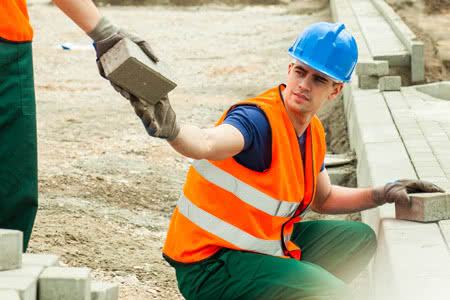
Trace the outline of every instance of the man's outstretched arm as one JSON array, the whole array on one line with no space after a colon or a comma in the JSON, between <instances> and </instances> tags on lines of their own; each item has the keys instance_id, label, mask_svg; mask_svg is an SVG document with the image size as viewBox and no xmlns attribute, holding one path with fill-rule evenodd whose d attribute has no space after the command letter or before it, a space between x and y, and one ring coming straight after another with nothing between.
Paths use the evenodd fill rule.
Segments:
<instances>
[{"instance_id":1,"label":"man's outstretched arm","mask_svg":"<svg viewBox=\"0 0 450 300\"><path fill-rule=\"evenodd\" d=\"M405 179L392 182L380 187L368 188L351 188L331 185L329 177L325 169L320 173L318 178L316 198L312 205L312 209L317 212L327 214L343 214L357 212L382 205L386 203L403 202L410 202L408 193L425 193L444 192L441 188L429 182L415 179Z\"/></svg>"}]
</instances>

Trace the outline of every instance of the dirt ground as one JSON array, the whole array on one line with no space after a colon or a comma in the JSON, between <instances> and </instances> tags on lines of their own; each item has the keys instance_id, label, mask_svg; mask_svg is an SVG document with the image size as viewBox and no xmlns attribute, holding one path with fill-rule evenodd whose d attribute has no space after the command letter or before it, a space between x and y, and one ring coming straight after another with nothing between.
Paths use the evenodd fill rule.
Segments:
<instances>
[{"instance_id":1,"label":"dirt ground","mask_svg":"<svg viewBox=\"0 0 450 300\"><path fill-rule=\"evenodd\" d=\"M52 253L61 255L63 263L69 266L85 266L91 268L94 280L118 282L120 286L120 299L183 299L178 291L173 269L162 259L161 251L170 217L183 185L190 160L177 154L164 141L148 137L130 105L123 99L98 75L89 39L68 19L46 0L29 0L29 12L35 32L34 57L38 120L39 156L39 189L40 205L29 249L30 253ZM177 79L178 86L169 96L181 123L193 123L203 127L211 126L226 108L238 100L253 96L284 81L289 60L287 49L304 27L313 22L331 20L327 1L295 1L288 5L266 6L222 6L214 5L186 7L155 6L139 7L101 7L102 13L123 27L138 33L150 42L160 57L171 65ZM349 151L341 101L335 101L325 106L320 116L326 125L330 152L341 153ZM61 44L70 45L71 50L61 50ZM346 219L357 219L358 215L339 217ZM308 218L324 218L311 214Z\"/></svg>"}]
</instances>

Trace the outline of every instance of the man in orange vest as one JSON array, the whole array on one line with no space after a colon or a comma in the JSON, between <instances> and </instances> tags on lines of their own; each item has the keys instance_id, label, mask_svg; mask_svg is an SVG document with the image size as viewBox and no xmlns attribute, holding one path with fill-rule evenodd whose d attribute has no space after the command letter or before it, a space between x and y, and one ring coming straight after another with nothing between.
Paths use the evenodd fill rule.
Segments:
<instances>
[{"instance_id":1,"label":"man in orange vest","mask_svg":"<svg viewBox=\"0 0 450 300\"><path fill-rule=\"evenodd\" d=\"M23 251L27 248L38 205L37 194L37 150L34 83L33 78L32 51L31 43L33 36L33 30L30 24L25 0L0 1L0 228L16 229L24 232ZM96 7L91 0L54 0L53 2L83 30L92 38L95 43L98 58L124 37L131 39L154 61L158 61L147 42L119 28L100 15ZM115 86L118 91L125 97L131 97L128 93ZM103 70L99 64L99 72L103 77Z\"/></svg>"},{"instance_id":2,"label":"man in orange vest","mask_svg":"<svg viewBox=\"0 0 450 300\"><path fill-rule=\"evenodd\" d=\"M175 269L180 291L186 299L334 299L346 296L345 284L353 279L367 264L376 250L376 236L369 226L359 222L326 220L300 222L302 215L308 207L317 212L328 214L343 214L369 209L388 202L409 201L407 193L443 191L433 184L418 180L402 180L377 188L346 188L332 185L323 164L326 151L325 134L316 113L325 102L335 99L342 91L343 83L349 81L357 61L358 54L355 40L342 23L333 24L322 22L308 26L288 51L294 60L288 66L287 83L275 87L256 97L239 102L224 113L214 128L203 129L190 125L179 126L167 96L153 106L147 106L139 99L131 96L131 102L149 134L156 137L165 138L176 151L195 160L189 170L184 188L173 214L162 255Z\"/></svg>"}]
</instances>

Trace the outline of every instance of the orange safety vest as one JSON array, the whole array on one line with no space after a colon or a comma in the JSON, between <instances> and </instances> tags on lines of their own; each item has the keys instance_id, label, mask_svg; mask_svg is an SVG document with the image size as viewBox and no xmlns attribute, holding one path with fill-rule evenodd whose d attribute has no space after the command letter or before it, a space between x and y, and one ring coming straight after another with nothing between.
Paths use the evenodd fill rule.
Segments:
<instances>
[{"instance_id":1,"label":"orange safety vest","mask_svg":"<svg viewBox=\"0 0 450 300\"><path fill-rule=\"evenodd\" d=\"M164 256L170 260L185 263L197 262L211 256L223 247L231 249L248 251L275 256L300 259L300 248L290 240L294 224L300 221L301 214L312 202L315 195L317 179L326 154L326 147L324 130L318 118L314 116L307 129L305 153L305 172L304 170L297 135L285 109L281 95L284 85L269 90L254 98L243 101L238 104L256 105L263 110L269 121L272 132L272 159L270 168L263 172L254 171L246 168L231 158L220 161L196 160L190 167L182 194L173 213L163 251ZM217 125L223 123L226 113L218 121Z\"/></svg>"},{"instance_id":2,"label":"orange safety vest","mask_svg":"<svg viewBox=\"0 0 450 300\"><path fill-rule=\"evenodd\" d=\"M0 37L7 40L16 42L31 41L33 37L33 30L29 22L29 16L27 11L26 0L0 0Z\"/></svg>"}]
</instances>

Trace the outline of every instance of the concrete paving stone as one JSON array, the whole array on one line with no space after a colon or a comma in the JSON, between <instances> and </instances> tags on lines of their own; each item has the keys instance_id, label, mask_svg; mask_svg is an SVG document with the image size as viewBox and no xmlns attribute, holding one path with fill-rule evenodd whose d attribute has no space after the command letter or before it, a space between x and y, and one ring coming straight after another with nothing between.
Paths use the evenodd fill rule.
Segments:
<instances>
[{"instance_id":1,"label":"concrete paving stone","mask_svg":"<svg viewBox=\"0 0 450 300\"><path fill-rule=\"evenodd\" d=\"M13 269L20 268L22 264L23 238L23 232L16 230L0 229L0 271L5 270L9 270Z\"/></svg>"},{"instance_id":2,"label":"concrete paving stone","mask_svg":"<svg viewBox=\"0 0 450 300\"><path fill-rule=\"evenodd\" d=\"M94 281L92 281L91 288L91 300L118 300L119 296L119 285L116 283L109 283Z\"/></svg>"},{"instance_id":3,"label":"concrete paving stone","mask_svg":"<svg viewBox=\"0 0 450 300\"><path fill-rule=\"evenodd\" d=\"M414 82L420 82L424 81L424 43L421 41L412 41L411 43L411 47L410 51L411 55L411 81Z\"/></svg>"},{"instance_id":4,"label":"concrete paving stone","mask_svg":"<svg viewBox=\"0 0 450 300\"><path fill-rule=\"evenodd\" d=\"M427 161L414 161L413 159L413 165L419 167L440 167L440 165L436 159L435 160Z\"/></svg>"},{"instance_id":5,"label":"concrete paving stone","mask_svg":"<svg viewBox=\"0 0 450 300\"><path fill-rule=\"evenodd\" d=\"M415 194L410 194L409 197L411 202L411 206L406 203L395 202L396 218L398 219L425 222L440 221L438 220L450 219L450 195L443 193L417 193Z\"/></svg>"},{"instance_id":6,"label":"concrete paving stone","mask_svg":"<svg viewBox=\"0 0 450 300\"><path fill-rule=\"evenodd\" d=\"M399 76L384 76L379 78L379 87L380 91L399 91L401 87L401 77Z\"/></svg>"},{"instance_id":7,"label":"concrete paving stone","mask_svg":"<svg viewBox=\"0 0 450 300\"><path fill-rule=\"evenodd\" d=\"M105 72L106 77L111 81L150 104L153 105L165 95L166 95L176 87L176 84L172 78L171 72L165 63L161 61L155 63L134 43L127 39L123 39L102 56L100 60Z\"/></svg>"},{"instance_id":8,"label":"concrete paving stone","mask_svg":"<svg viewBox=\"0 0 450 300\"><path fill-rule=\"evenodd\" d=\"M420 154L424 154L433 155L433 152L431 148L427 147L407 147L407 150L409 154L415 154L419 155Z\"/></svg>"},{"instance_id":9,"label":"concrete paving stone","mask_svg":"<svg viewBox=\"0 0 450 300\"><path fill-rule=\"evenodd\" d=\"M369 184L373 186L380 186L385 184L390 181L402 178L416 178L416 174L403 145L400 141L399 143L370 143L365 145L366 158L367 164L366 168L370 177ZM386 153L389 153L389 159L386 159ZM361 165L358 165L357 172L359 171ZM359 173L358 175L358 182L359 180ZM395 161L395 164L391 163Z\"/></svg>"},{"instance_id":10,"label":"concrete paving stone","mask_svg":"<svg viewBox=\"0 0 450 300\"><path fill-rule=\"evenodd\" d=\"M390 74L389 73L389 66L388 61L376 61L373 60L369 61L358 61L355 71L357 75L373 76L377 76L377 77Z\"/></svg>"},{"instance_id":11,"label":"concrete paving stone","mask_svg":"<svg viewBox=\"0 0 450 300\"><path fill-rule=\"evenodd\" d=\"M0 277L13 276L17 277L18 276L26 276L38 278L41 273L44 269L44 267L43 266L31 265L27 265L23 264L21 268L12 270L4 271L0 271Z\"/></svg>"},{"instance_id":12,"label":"concrete paving stone","mask_svg":"<svg viewBox=\"0 0 450 300\"><path fill-rule=\"evenodd\" d=\"M51 300L55 299L74 300L90 300L91 286L91 280L90 269L86 268L58 267L49 267L39 276L39 300Z\"/></svg>"},{"instance_id":13,"label":"concrete paving stone","mask_svg":"<svg viewBox=\"0 0 450 300\"><path fill-rule=\"evenodd\" d=\"M433 153L416 153L412 152L414 153L409 153L410 158L414 161L432 161L436 160L436 158Z\"/></svg>"},{"instance_id":14,"label":"concrete paving stone","mask_svg":"<svg viewBox=\"0 0 450 300\"><path fill-rule=\"evenodd\" d=\"M391 92L388 92L384 93L384 96L387 103L392 112L399 110L405 110L409 112L409 108L406 101L405 101L403 96L401 92L395 91Z\"/></svg>"},{"instance_id":15,"label":"concrete paving stone","mask_svg":"<svg viewBox=\"0 0 450 300\"><path fill-rule=\"evenodd\" d=\"M60 256L52 254L38 254L24 253L22 256L22 261L24 265L35 265L48 267L49 266L59 266Z\"/></svg>"},{"instance_id":16,"label":"concrete paving stone","mask_svg":"<svg viewBox=\"0 0 450 300\"><path fill-rule=\"evenodd\" d=\"M21 300L18 292L14 290L0 290L0 299L5 300Z\"/></svg>"},{"instance_id":17,"label":"concrete paving stone","mask_svg":"<svg viewBox=\"0 0 450 300\"><path fill-rule=\"evenodd\" d=\"M416 166L415 168L419 178L430 177L444 177L446 176L442 169L439 167L422 167Z\"/></svg>"},{"instance_id":18,"label":"concrete paving stone","mask_svg":"<svg viewBox=\"0 0 450 300\"><path fill-rule=\"evenodd\" d=\"M358 80L359 85L358 87L362 89L377 89L378 87L379 78L377 76L373 76L361 75L359 77L359 82Z\"/></svg>"},{"instance_id":19,"label":"concrete paving stone","mask_svg":"<svg viewBox=\"0 0 450 300\"><path fill-rule=\"evenodd\" d=\"M17 292L21 300L36 300L37 290L37 279L34 277L21 276L19 277L0 277L0 291L5 290L13 290Z\"/></svg>"},{"instance_id":20,"label":"concrete paving stone","mask_svg":"<svg viewBox=\"0 0 450 300\"><path fill-rule=\"evenodd\" d=\"M438 222L438 226L440 227L442 234L446 243L450 250L450 220L443 220Z\"/></svg>"}]
</instances>

